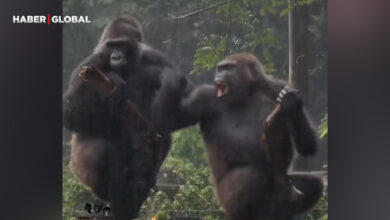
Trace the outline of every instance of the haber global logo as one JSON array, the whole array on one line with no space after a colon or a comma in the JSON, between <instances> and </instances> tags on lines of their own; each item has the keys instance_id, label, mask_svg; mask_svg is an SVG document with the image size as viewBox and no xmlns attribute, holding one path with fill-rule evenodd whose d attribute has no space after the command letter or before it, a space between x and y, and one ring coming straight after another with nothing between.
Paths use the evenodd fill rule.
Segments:
<instances>
[{"instance_id":1,"label":"haber global logo","mask_svg":"<svg viewBox=\"0 0 390 220\"><path fill-rule=\"evenodd\" d=\"M75 15L67 16L63 16L53 15L47 14L49 15L13 15L12 19L13 23L23 24L28 23L42 23L46 24L57 23L91 23L91 22L88 17L89 16L73 16Z\"/></svg>"}]
</instances>

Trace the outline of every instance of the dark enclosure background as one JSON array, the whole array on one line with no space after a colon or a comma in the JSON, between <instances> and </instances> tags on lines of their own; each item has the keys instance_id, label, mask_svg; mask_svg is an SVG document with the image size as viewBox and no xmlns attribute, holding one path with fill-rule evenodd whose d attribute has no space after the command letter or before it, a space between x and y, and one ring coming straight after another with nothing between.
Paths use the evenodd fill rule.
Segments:
<instances>
[{"instance_id":1,"label":"dark enclosure background","mask_svg":"<svg viewBox=\"0 0 390 220\"><path fill-rule=\"evenodd\" d=\"M288 13L291 9L287 0L234 0L230 1L212 0L198 0L194 1L182 0L169 1L157 0L116 1L110 0L63 0L63 15L88 15L93 24L63 24L63 88L66 89L70 73L83 58L90 54L96 44L105 24L122 12L129 12L136 15L141 22L145 33L146 42L153 47L162 51L173 60L183 73L188 74L195 83L211 83L214 73L214 65L226 55L239 52L247 52L255 54L266 66L267 73L277 78L288 80ZM196 126L173 133L172 149L161 170L156 188L143 206L139 219L150 219L153 215L163 219L224 219L224 215L219 211L208 179L209 171L205 157L204 146ZM327 156L328 148L327 133L328 127L327 76L328 72L327 63L328 54L327 45L327 0L300 0L297 4L309 6L310 23L306 29L310 35L313 58L307 78L309 90L305 94L307 106L314 121L318 127L321 143L319 155L308 160L297 159L294 170L327 171ZM88 214L84 211L84 204L94 200L88 190L78 183L69 168L69 133L63 130L63 219L77 219L77 216ZM327 191L315 209L301 217L301 219L327 219ZM327 181L327 174L323 177Z\"/></svg>"}]
</instances>

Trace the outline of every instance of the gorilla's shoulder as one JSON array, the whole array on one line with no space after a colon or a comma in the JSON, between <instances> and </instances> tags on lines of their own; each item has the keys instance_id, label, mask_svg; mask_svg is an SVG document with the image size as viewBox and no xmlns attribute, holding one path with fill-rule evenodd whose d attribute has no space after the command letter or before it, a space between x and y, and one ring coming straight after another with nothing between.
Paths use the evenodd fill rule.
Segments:
<instances>
[{"instance_id":1,"label":"gorilla's shoulder","mask_svg":"<svg viewBox=\"0 0 390 220\"><path fill-rule=\"evenodd\" d=\"M168 67L173 67L172 63L171 62L167 57L166 59L166 55L159 51L147 45L147 44L142 43L140 44L141 50L141 60L140 60L143 65L154 65Z\"/></svg>"}]
</instances>

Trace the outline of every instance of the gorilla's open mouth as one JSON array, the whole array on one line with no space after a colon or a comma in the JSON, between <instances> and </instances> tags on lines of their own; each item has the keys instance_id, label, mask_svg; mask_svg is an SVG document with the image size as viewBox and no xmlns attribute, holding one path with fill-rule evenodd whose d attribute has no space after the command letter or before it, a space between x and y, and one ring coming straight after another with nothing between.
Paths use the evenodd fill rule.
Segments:
<instances>
[{"instance_id":1,"label":"gorilla's open mouth","mask_svg":"<svg viewBox=\"0 0 390 220\"><path fill-rule=\"evenodd\" d=\"M228 85L222 81L219 81L215 82L215 85L217 89L217 97L220 97L224 95L228 92Z\"/></svg>"}]
</instances>

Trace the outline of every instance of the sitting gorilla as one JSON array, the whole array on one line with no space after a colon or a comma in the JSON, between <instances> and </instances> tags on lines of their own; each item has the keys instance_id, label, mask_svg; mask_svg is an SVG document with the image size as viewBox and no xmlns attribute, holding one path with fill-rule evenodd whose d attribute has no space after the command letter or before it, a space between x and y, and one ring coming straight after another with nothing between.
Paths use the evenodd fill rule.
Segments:
<instances>
[{"instance_id":1,"label":"sitting gorilla","mask_svg":"<svg viewBox=\"0 0 390 220\"><path fill-rule=\"evenodd\" d=\"M218 64L215 79L215 86L209 85L201 85L194 89L189 96L183 100L182 104L184 109L200 119L200 124L212 172L213 182L218 200L229 219L236 220L242 219L253 220L263 219L286 220L314 206L322 194L323 187L321 179L313 175L296 173L287 176L285 168L289 166L292 159L292 150L290 134L294 137L298 152L304 155L311 155L315 153L317 146L315 133L311 127L300 100L293 91L281 93L279 110L268 118L269 125L266 124L267 117L278 103L277 97L286 84L267 77L261 64L254 56L245 54L236 54L228 57ZM288 125L278 124L282 114L282 121ZM265 133L266 139L260 137ZM292 184L288 183L287 178L291 180ZM292 185L296 186L297 190L293 189Z\"/></svg>"},{"instance_id":2,"label":"sitting gorilla","mask_svg":"<svg viewBox=\"0 0 390 220\"><path fill-rule=\"evenodd\" d=\"M181 110L181 99L189 93L193 86L185 76L180 74L165 56L144 43L141 27L134 17L127 15L122 15L106 26L99 43L92 54L88 57L73 71L68 88L63 97L63 125L72 132L71 151L71 165L74 172L81 182L91 188L95 195L112 203L113 212L116 219L127 219L136 217L143 202L146 198L151 187L155 185L156 175L170 147L170 132L185 126L193 124L197 122Z\"/></svg>"}]
</instances>

